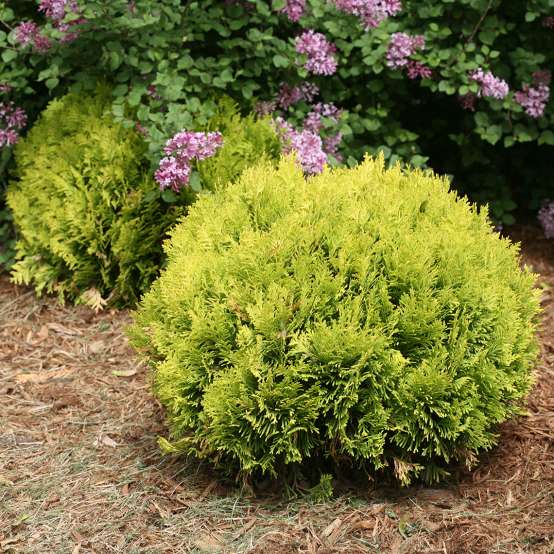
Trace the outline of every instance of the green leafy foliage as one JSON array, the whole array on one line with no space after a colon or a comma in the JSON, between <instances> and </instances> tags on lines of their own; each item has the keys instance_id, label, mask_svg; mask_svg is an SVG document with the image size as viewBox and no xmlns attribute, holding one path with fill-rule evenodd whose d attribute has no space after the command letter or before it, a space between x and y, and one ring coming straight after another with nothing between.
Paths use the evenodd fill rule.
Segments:
<instances>
[{"instance_id":1,"label":"green leafy foliage","mask_svg":"<svg viewBox=\"0 0 554 554\"><path fill-rule=\"evenodd\" d=\"M160 442L167 451L191 453L247 474L277 475L290 465L316 467L346 459L372 469L391 468L403 484L417 477L431 482L444 476L451 462L475 463L476 454L495 445L495 426L518 412L532 382L531 370L537 354L536 328L539 305L532 273L518 266L518 248L492 231L487 214L449 191L446 180L418 170L384 169L383 158L349 169L328 170L306 182L292 160L284 160L277 169L265 163L245 171L240 179L220 194L201 198L173 231L166 246L168 265L143 299L130 332L134 344L155 369L155 392L166 407L171 434Z\"/></svg>"},{"instance_id":2,"label":"green leafy foliage","mask_svg":"<svg viewBox=\"0 0 554 554\"><path fill-rule=\"evenodd\" d=\"M182 129L206 125L217 110L213 97L228 93L245 114L258 99L273 100L282 82L297 85L308 79L320 87L322 102L333 102L345 112L340 124L344 139L340 152L351 165L368 152L382 152L391 164L400 159L417 166L426 162L442 173L454 175L456 188L479 200L499 201L494 212L508 224L514 211L503 208L505 197L525 209L537 209L542 198L552 194L548 187L553 147L554 112L550 101L543 117L534 119L515 101L514 93L533 80L533 72L551 69L554 64L554 32L544 21L552 16L553 0L514 0L508 3L497 0L403 0L400 13L367 30L359 18L338 10L331 1L309 0L301 20L293 24L280 10L286 3L255 0L246 2L159 0L79 0L79 13L66 17L69 24L80 18L77 40L62 42L54 24L40 13L34 0L0 1L0 71L2 82L14 88L11 97L34 117L52 96L64 95L69 89L94 89L98 80L113 81L112 113L131 127L137 118L149 131L150 156L156 162L166 139ZM295 53L294 40L305 28L321 32L337 47L338 71L333 76L309 76ZM413 58L433 70L430 78L410 80L403 72L386 66L386 53L393 33L423 34L426 46ZM478 93L478 86L469 76L480 66L508 82L511 92L504 100L481 97L475 101L475 111L462 110L458 98ZM13 30L21 21L34 20L53 45L46 53L18 45ZM299 105L288 115L296 125L303 120L311 106Z\"/></svg>"},{"instance_id":3,"label":"green leafy foliage","mask_svg":"<svg viewBox=\"0 0 554 554\"><path fill-rule=\"evenodd\" d=\"M15 253L15 230L13 226L13 217L10 210L7 206L5 197L7 184L5 180L6 173L4 169L9 163L11 156L11 150L4 149L0 154L0 273L4 270L9 270L13 264Z\"/></svg>"}]
</instances>

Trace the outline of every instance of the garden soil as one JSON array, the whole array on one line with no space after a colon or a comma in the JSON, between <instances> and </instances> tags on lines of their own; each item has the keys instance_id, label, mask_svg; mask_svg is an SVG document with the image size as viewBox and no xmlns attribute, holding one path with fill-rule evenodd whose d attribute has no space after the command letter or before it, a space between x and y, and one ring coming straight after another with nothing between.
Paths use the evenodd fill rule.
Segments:
<instances>
[{"instance_id":1,"label":"garden soil","mask_svg":"<svg viewBox=\"0 0 554 554\"><path fill-rule=\"evenodd\" d=\"M123 333L130 316L125 312L108 311L97 314L85 307L60 306L53 298L36 299L31 291L11 285L6 277L0 278L0 552L51 553L179 553L184 552L261 553L441 553L445 554L554 553L554 242L544 240L534 228L519 228L513 235L523 243L523 259L540 275L544 321L541 333L542 355L536 369L537 383L528 401L528 415L502 425L498 447L483 456L474 472L458 469L449 482L439 487L396 489L375 481L354 484L345 479L338 481L334 500L320 504L308 496L288 500L283 487L271 486L263 492L225 480L207 465L181 458L162 456L156 438L165 432L162 409L151 395L148 370L134 356Z\"/></svg>"}]
</instances>

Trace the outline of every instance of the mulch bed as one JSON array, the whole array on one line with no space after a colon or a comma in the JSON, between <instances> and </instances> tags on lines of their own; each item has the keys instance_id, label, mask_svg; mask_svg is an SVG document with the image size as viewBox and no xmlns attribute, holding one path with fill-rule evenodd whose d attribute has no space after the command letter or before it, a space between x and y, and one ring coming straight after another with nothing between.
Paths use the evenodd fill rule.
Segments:
<instances>
[{"instance_id":1,"label":"mulch bed","mask_svg":"<svg viewBox=\"0 0 554 554\"><path fill-rule=\"evenodd\" d=\"M122 331L129 322L129 313L111 311L97 314L84 307L62 307L52 298L37 299L29 290L12 286L6 277L0 278L0 552L64 553L165 552L346 553L554 553L554 242L544 240L533 228L519 228L514 237L522 241L524 258L541 276L544 313L541 359L537 367L537 384L529 399L529 416L503 424L498 447L483 457L476 471L459 474L443 487L390 490L373 483L340 494L332 502L318 503L306 498L287 501L282 494L257 495L226 482L203 463L163 456L156 445L157 436L164 433L163 412L151 395L148 371L134 356Z\"/></svg>"}]
</instances>

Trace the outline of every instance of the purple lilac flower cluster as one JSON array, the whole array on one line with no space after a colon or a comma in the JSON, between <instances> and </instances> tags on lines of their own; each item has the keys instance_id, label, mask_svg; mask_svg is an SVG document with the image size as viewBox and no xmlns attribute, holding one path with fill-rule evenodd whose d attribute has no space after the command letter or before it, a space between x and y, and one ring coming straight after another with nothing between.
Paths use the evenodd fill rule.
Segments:
<instances>
[{"instance_id":1,"label":"purple lilac flower cluster","mask_svg":"<svg viewBox=\"0 0 554 554\"><path fill-rule=\"evenodd\" d=\"M524 84L521 91L516 92L514 96L516 102L522 106L527 114L535 119L543 116L545 108L550 96L550 89L549 85L551 80L551 72L547 70L533 73L533 85Z\"/></svg>"},{"instance_id":2,"label":"purple lilac flower cluster","mask_svg":"<svg viewBox=\"0 0 554 554\"><path fill-rule=\"evenodd\" d=\"M68 10L69 10L75 13L78 11L78 6L75 0L41 0L38 10L44 13L48 18L58 22L64 19Z\"/></svg>"},{"instance_id":3,"label":"purple lilac flower cluster","mask_svg":"<svg viewBox=\"0 0 554 554\"><path fill-rule=\"evenodd\" d=\"M277 101L273 100L268 101L259 101L255 104L254 109L254 113L261 117L271 115L277 108Z\"/></svg>"},{"instance_id":4,"label":"purple lilac flower cluster","mask_svg":"<svg viewBox=\"0 0 554 554\"><path fill-rule=\"evenodd\" d=\"M386 56L386 63L390 68L397 69L409 68L410 64L409 57L413 55L416 51L424 48L425 44L425 38L421 35L411 36L402 32L392 33ZM414 72L418 72L418 74L422 71L423 63L420 67L412 66L412 75L417 76Z\"/></svg>"},{"instance_id":5,"label":"purple lilac flower cluster","mask_svg":"<svg viewBox=\"0 0 554 554\"><path fill-rule=\"evenodd\" d=\"M550 239L554 238L554 201L547 201L539 211L538 214L538 219L543 229L546 238Z\"/></svg>"},{"instance_id":6,"label":"purple lilac flower cluster","mask_svg":"<svg viewBox=\"0 0 554 554\"><path fill-rule=\"evenodd\" d=\"M41 0L38 10L44 13L48 18L52 20L55 28L64 34L60 39L61 44L71 42L77 39L79 35L78 26L86 21L83 17L70 22L63 22L66 15L71 12L75 14L79 13L79 6L75 0Z\"/></svg>"},{"instance_id":7,"label":"purple lilac flower cluster","mask_svg":"<svg viewBox=\"0 0 554 554\"><path fill-rule=\"evenodd\" d=\"M304 64L304 68L311 73L319 75L331 75L335 73L337 68L337 62L334 56L337 50L336 46L332 43L328 41L322 33L315 32L312 30L307 30L300 35L296 40L296 52L300 54L304 54L307 58Z\"/></svg>"},{"instance_id":8,"label":"purple lilac flower cluster","mask_svg":"<svg viewBox=\"0 0 554 554\"><path fill-rule=\"evenodd\" d=\"M336 7L340 10L360 17L366 28L372 28L376 27L383 21L389 17L395 15L401 11L402 7L400 0L333 0Z\"/></svg>"},{"instance_id":9,"label":"purple lilac flower cluster","mask_svg":"<svg viewBox=\"0 0 554 554\"><path fill-rule=\"evenodd\" d=\"M419 78L432 78L432 70L422 62L411 60L409 60L406 68L408 77L413 80Z\"/></svg>"},{"instance_id":10,"label":"purple lilac flower cluster","mask_svg":"<svg viewBox=\"0 0 554 554\"><path fill-rule=\"evenodd\" d=\"M536 71L532 74L533 80L533 85L549 85L552 78L552 74L550 70L540 70Z\"/></svg>"},{"instance_id":11,"label":"purple lilac flower cluster","mask_svg":"<svg viewBox=\"0 0 554 554\"><path fill-rule=\"evenodd\" d=\"M282 150L284 154L295 153L301 165L304 172L308 174L317 174L322 172L327 161L327 155L323 150L323 143L321 138L317 133L304 129L300 131L295 130L290 124L280 117L275 119L277 130L283 143Z\"/></svg>"},{"instance_id":12,"label":"purple lilac flower cluster","mask_svg":"<svg viewBox=\"0 0 554 554\"><path fill-rule=\"evenodd\" d=\"M527 84L522 86L522 90L515 93L515 101L522 106L527 114L531 117L536 118L543 116L545 107L550 95L550 90L549 86L545 85L531 86Z\"/></svg>"},{"instance_id":13,"label":"purple lilac flower cluster","mask_svg":"<svg viewBox=\"0 0 554 554\"><path fill-rule=\"evenodd\" d=\"M28 21L24 21L15 27L14 31L16 40L20 45L25 46L33 43L35 37L38 33L38 26L34 22Z\"/></svg>"},{"instance_id":14,"label":"purple lilac flower cluster","mask_svg":"<svg viewBox=\"0 0 554 554\"><path fill-rule=\"evenodd\" d=\"M341 132L336 133L323 139L323 150L328 156L332 156L337 162L342 163L343 161L343 156L338 152L338 148L342 140L343 136Z\"/></svg>"},{"instance_id":15,"label":"purple lilac flower cluster","mask_svg":"<svg viewBox=\"0 0 554 554\"><path fill-rule=\"evenodd\" d=\"M162 190L168 188L177 192L184 186L188 185L192 169L191 162L203 160L214 155L217 150L223 143L223 136L218 132L209 132L211 133L181 131L167 142L164 149L165 156L160 162L159 167L155 174L155 178Z\"/></svg>"},{"instance_id":16,"label":"purple lilac flower cluster","mask_svg":"<svg viewBox=\"0 0 554 554\"><path fill-rule=\"evenodd\" d=\"M480 68L470 74L470 79L480 84L480 89L478 96L490 97L501 100L505 98L509 92L509 86L505 81L493 75L493 73L489 71L485 72Z\"/></svg>"},{"instance_id":17,"label":"purple lilac flower cluster","mask_svg":"<svg viewBox=\"0 0 554 554\"><path fill-rule=\"evenodd\" d=\"M261 101L256 104L254 108L255 113L261 116L269 115L273 113L278 109L287 110L292 106L301 101L312 102L319 93L319 88L314 84L309 82L305 82L297 86L292 86L286 83L281 83L278 95L276 99L268 101Z\"/></svg>"},{"instance_id":18,"label":"purple lilac flower cluster","mask_svg":"<svg viewBox=\"0 0 554 554\"><path fill-rule=\"evenodd\" d=\"M80 31L77 26L86 22L86 18L80 18L69 23L63 23L61 22L56 24L57 30L65 34L59 39L61 43L67 43L75 41L79 37Z\"/></svg>"},{"instance_id":19,"label":"purple lilac flower cluster","mask_svg":"<svg viewBox=\"0 0 554 554\"><path fill-rule=\"evenodd\" d=\"M321 138L321 132L326 126L325 118L336 124L343 112L332 103L319 103L311 105L311 110L304 119L301 130L294 129L291 124L280 116L274 118L275 125L284 145L284 152L296 151L304 169L308 173L317 173L321 171L324 165L322 151L327 162L329 155L339 162L343 159L338 150L343 135L339 132L325 138ZM297 86L292 86L286 83L282 83L276 99L268 101L261 101L257 103L254 109L258 115L263 116L274 114L278 110L286 111L292 106L301 101L311 104L319 94L319 88L311 82L305 82ZM319 140L314 139L313 135L317 136Z\"/></svg>"},{"instance_id":20,"label":"purple lilac flower cluster","mask_svg":"<svg viewBox=\"0 0 554 554\"><path fill-rule=\"evenodd\" d=\"M31 21L24 21L14 28L16 42L25 47L26 46L31 45L39 52L43 53L49 50L51 46L51 42L48 38L40 33L38 25Z\"/></svg>"},{"instance_id":21,"label":"purple lilac flower cluster","mask_svg":"<svg viewBox=\"0 0 554 554\"><path fill-rule=\"evenodd\" d=\"M7 146L11 146L17 142L19 137L18 131L22 129L27 124L27 115L23 109L15 106L12 102L2 102L0 105L0 148Z\"/></svg>"},{"instance_id":22,"label":"purple lilac flower cluster","mask_svg":"<svg viewBox=\"0 0 554 554\"><path fill-rule=\"evenodd\" d=\"M279 107L286 110L291 106L303 100L310 102L319 94L319 90L317 86L308 82L306 82L300 85L292 87L286 83L281 83L277 101Z\"/></svg>"},{"instance_id":23,"label":"purple lilac flower cluster","mask_svg":"<svg viewBox=\"0 0 554 554\"><path fill-rule=\"evenodd\" d=\"M311 110L307 115L303 123L303 130L319 135L324 127L324 117L336 124L341 116L343 111L331 103L318 103L313 106ZM322 139L322 148L325 154L332 156L338 161L342 162L342 155L337 151L342 139L342 133L338 132Z\"/></svg>"},{"instance_id":24,"label":"purple lilac flower cluster","mask_svg":"<svg viewBox=\"0 0 554 554\"><path fill-rule=\"evenodd\" d=\"M317 103L312 107L312 111L309 112L306 117L303 125L304 129L319 134L324 127L323 118L329 118L336 124L343 112L332 103Z\"/></svg>"},{"instance_id":25,"label":"purple lilac flower cluster","mask_svg":"<svg viewBox=\"0 0 554 554\"><path fill-rule=\"evenodd\" d=\"M59 41L62 43L72 42L78 37L79 33L77 26L87 21L83 18L68 22L63 22L64 18L69 12L78 13L79 8L76 0L41 0L38 10L43 13L46 17L52 21L54 28L63 34ZM16 42L23 46L32 45L35 50L41 53L47 52L52 46L50 39L41 33L37 24L31 21L24 21L14 28Z\"/></svg>"},{"instance_id":26,"label":"purple lilac flower cluster","mask_svg":"<svg viewBox=\"0 0 554 554\"><path fill-rule=\"evenodd\" d=\"M304 13L305 9L306 0L286 0L285 7L279 11L283 13L287 16L289 20L293 22L297 22Z\"/></svg>"}]
</instances>

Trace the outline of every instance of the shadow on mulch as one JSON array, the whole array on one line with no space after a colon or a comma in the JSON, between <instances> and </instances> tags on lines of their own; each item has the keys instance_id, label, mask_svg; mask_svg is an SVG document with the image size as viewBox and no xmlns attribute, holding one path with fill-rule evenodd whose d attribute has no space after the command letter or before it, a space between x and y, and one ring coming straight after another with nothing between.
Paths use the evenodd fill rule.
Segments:
<instances>
[{"instance_id":1,"label":"shadow on mulch","mask_svg":"<svg viewBox=\"0 0 554 554\"><path fill-rule=\"evenodd\" d=\"M151 395L147 369L135 359L122 330L129 321L127 312L94 313L85 307L62 307L52 299L36 299L30 291L12 286L5 277L0 279L0 552L175 553L181 552L336 553L542 553L554 553L554 245L531 228L518 228L513 237L523 243L523 260L541 274L544 314L541 360L537 368L537 384L529 399L529 416L503 424L498 447L483 457L476 471L461 474L441 488L414 487L398 491L371 482L364 487L342 480L336 500L319 504L307 498L289 501L278 490L255 496L224 480L203 463L162 456L155 441L165 431L162 411Z\"/></svg>"}]
</instances>

